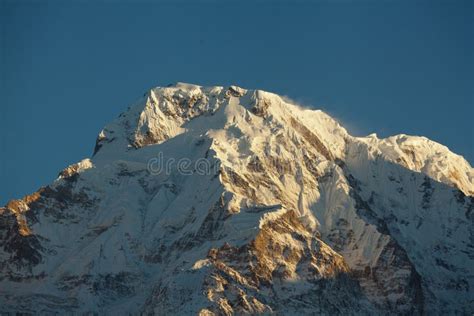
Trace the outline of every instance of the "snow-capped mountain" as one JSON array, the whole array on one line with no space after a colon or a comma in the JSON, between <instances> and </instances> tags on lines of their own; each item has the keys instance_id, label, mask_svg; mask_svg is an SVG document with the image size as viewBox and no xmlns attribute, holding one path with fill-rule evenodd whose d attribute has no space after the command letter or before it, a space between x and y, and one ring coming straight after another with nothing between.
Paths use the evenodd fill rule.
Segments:
<instances>
[{"instance_id":1,"label":"snow-capped mountain","mask_svg":"<svg viewBox=\"0 0 474 316\"><path fill-rule=\"evenodd\" d=\"M208 87L180 83L171 86L154 88L99 133L93 156L63 170L55 182L19 200L13 200L0 210L0 310L6 312L138 313L193 315L274 314L473 314L474 308L474 170L465 159L451 152L448 148L423 137L401 135L380 139L374 134L364 137L353 137L335 120L323 112L302 108L275 94L236 87Z\"/></svg>"}]
</instances>

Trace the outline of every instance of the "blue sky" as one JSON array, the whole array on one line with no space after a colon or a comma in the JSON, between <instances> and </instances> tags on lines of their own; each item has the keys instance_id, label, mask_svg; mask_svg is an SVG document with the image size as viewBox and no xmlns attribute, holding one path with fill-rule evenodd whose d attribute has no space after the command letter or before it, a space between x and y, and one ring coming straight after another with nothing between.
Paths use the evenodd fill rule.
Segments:
<instances>
[{"instance_id":1,"label":"blue sky","mask_svg":"<svg viewBox=\"0 0 474 316\"><path fill-rule=\"evenodd\" d=\"M267 90L288 96L302 104L325 110L340 120L356 136L375 132L383 137L399 133L423 135L446 145L455 152L464 155L470 163L474 163L474 58L473 54L474 10L473 1L338 1L236 2L201 1L199 5L184 1L163 3L107 1L40 2L0 1L0 180L0 204L31 192L55 179L59 170L92 154L97 134L106 123L114 118L149 88L180 81L206 85L236 85Z\"/></svg>"}]
</instances>

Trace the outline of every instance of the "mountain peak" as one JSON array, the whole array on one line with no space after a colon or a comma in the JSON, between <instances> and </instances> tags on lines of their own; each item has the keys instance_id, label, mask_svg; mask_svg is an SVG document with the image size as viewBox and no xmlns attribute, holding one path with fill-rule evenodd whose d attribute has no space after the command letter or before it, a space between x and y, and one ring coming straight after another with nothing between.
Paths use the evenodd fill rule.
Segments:
<instances>
[{"instance_id":1,"label":"mountain peak","mask_svg":"<svg viewBox=\"0 0 474 316\"><path fill-rule=\"evenodd\" d=\"M22 199L9 202L0 212L0 304L5 311L52 313L100 313L104 312L214 315L274 313L281 314L379 314L470 313L474 308L470 290L474 287L473 216L474 172L469 163L446 147L422 137L401 135L380 139L374 134L364 137L353 137L334 119L324 112L303 108L276 94L232 86L226 88L177 83L171 86L153 88L101 131L97 139L94 155L64 169L53 183Z\"/></svg>"},{"instance_id":2,"label":"mountain peak","mask_svg":"<svg viewBox=\"0 0 474 316\"><path fill-rule=\"evenodd\" d=\"M94 155L105 146L113 157L118 152L131 150L150 145L156 145L186 132L191 126L201 133L213 134L212 129L226 129L237 124L238 126L252 125L252 117L257 124L264 123L282 131L294 130L312 146L318 146L322 154L329 160L339 159L345 160L350 151L354 149L354 144L369 155L382 157L411 170L424 173L435 180L455 186L467 194L474 194L474 172L469 163L462 157L453 153L446 147L426 138L401 134L380 140L375 133L364 137L353 137L334 119L322 111L303 108L275 94L261 90L249 90L232 85L226 88L219 86L204 87L199 85L179 82L171 86L153 88L139 101L102 130L97 139ZM256 136L253 131L246 136L252 138ZM196 118L201 118L196 122L190 123Z\"/></svg>"}]
</instances>

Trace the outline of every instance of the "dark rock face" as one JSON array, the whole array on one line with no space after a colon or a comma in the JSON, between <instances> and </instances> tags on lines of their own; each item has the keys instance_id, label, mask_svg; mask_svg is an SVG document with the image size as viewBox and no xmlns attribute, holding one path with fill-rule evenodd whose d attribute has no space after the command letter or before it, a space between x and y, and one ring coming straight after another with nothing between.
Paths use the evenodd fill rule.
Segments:
<instances>
[{"instance_id":1,"label":"dark rock face","mask_svg":"<svg viewBox=\"0 0 474 316\"><path fill-rule=\"evenodd\" d=\"M2 256L3 260L0 264L0 271L2 271L2 277L6 277L13 276L14 271L19 270L24 270L31 271L31 267L40 263L42 259L42 255L41 253L43 249L37 236L31 235L23 235L20 233L21 229L16 217L11 213L0 216L0 229L1 233L0 238L2 242Z\"/></svg>"}]
</instances>

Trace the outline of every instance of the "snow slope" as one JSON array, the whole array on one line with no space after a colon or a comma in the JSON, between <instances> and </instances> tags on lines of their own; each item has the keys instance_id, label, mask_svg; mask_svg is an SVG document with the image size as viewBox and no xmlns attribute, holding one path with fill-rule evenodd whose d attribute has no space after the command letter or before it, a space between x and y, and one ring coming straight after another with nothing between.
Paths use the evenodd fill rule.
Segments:
<instances>
[{"instance_id":1,"label":"snow slope","mask_svg":"<svg viewBox=\"0 0 474 316\"><path fill-rule=\"evenodd\" d=\"M302 108L272 93L235 87L208 87L179 83L171 86L154 88L102 130L97 139L94 155L62 171L55 182L22 199L10 201L0 212L0 310L28 312L68 312L190 314L358 314L398 313L407 314L471 314L474 310L474 171L467 161L441 145L422 137L402 135L379 139L374 135L360 138L351 136L338 122L323 112Z\"/></svg>"}]
</instances>

